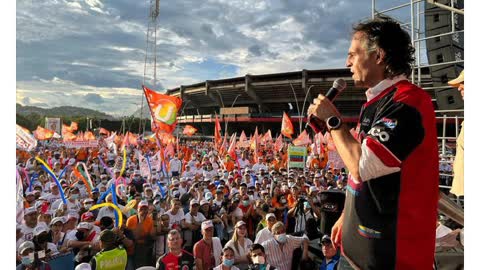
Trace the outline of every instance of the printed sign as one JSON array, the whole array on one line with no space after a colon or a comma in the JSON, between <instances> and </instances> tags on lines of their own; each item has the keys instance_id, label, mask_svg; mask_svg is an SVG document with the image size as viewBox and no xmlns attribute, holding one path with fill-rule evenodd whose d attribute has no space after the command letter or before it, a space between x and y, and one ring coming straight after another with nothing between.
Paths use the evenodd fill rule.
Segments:
<instances>
[{"instance_id":1,"label":"printed sign","mask_svg":"<svg viewBox=\"0 0 480 270\"><path fill-rule=\"evenodd\" d=\"M61 134L61 119L59 118L50 118L46 117L45 120L45 128L56 132L57 134Z\"/></svg>"},{"instance_id":2,"label":"printed sign","mask_svg":"<svg viewBox=\"0 0 480 270\"><path fill-rule=\"evenodd\" d=\"M88 141L70 141L64 142L65 147L68 148L79 148L94 147L98 147L98 140L90 140Z\"/></svg>"},{"instance_id":3,"label":"printed sign","mask_svg":"<svg viewBox=\"0 0 480 270\"><path fill-rule=\"evenodd\" d=\"M300 168L304 169L306 160L307 148L302 146L298 147L290 145L288 147L288 167L291 168Z\"/></svg>"}]
</instances>

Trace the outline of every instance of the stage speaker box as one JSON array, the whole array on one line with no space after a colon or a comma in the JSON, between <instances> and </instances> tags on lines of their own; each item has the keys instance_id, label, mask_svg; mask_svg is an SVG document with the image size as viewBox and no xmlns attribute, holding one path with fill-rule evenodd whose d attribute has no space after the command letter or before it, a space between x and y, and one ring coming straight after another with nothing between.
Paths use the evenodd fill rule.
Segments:
<instances>
[{"instance_id":1,"label":"stage speaker box","mask_svg":"<svg viewBox=\"0 0 480 270\"><path fill-rule=\"evenodd\" d=\"M464 29L464 16L453 12L453 20L452 17L452 12L425 2L425 33L426 37L435 37L426 40L427 55L429 64L438 64L448 62L452 62L464 59L464 32L456 32L452 34L442 35L453 31L459 31ZM457 77L464 68L463 62L459 62L446 65L439 65L430 67L430 72L433 86L438 87L447 86L447 82ZM436 95L438 109L442 110L463 109L463 100L457 89L449 88L435 89L435 97ZM455 8L463 9L463 0L454 0L453 4ZM442 0L437 2L447 5L451 4L451 0Z\"/></svg>"},{"instance_id":2,"label":"stage speaker box","mask_svg":"<svg viewBox=\"0 0 480 270\"><path fill-rule=\"evenodd\" d=\"M459 91L455 88L448 88L444 89L440 89L435 91L436 100L437 104L439 110L451 110L462 109L464 105L463 100Z\"/></svg>"}]
</instances>

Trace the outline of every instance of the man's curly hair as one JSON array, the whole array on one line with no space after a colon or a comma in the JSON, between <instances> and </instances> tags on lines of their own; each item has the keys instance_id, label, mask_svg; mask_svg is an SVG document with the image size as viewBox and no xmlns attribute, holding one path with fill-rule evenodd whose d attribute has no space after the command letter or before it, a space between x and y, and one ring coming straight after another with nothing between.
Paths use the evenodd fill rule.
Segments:
<instances>
[{"instance_id":1,"label":"man's curly hair","mask_svg":"<svg viewBox=\"0 0 480 270\"><path fill-rule=\"evenodd\" d=\"M400 24L388 16L380 15L373 19L359 24L353 27L353 33L361 32L365 34L365 45L368 52L372 52L379 48L383 49L385 52L385 59L386 67L385 74L388 79L403 74L408 77L411 73L413 64L415 59L414 56L415 49L412 44L410 36L405 30L401 28Z\"/></svg>"}]
</instances>

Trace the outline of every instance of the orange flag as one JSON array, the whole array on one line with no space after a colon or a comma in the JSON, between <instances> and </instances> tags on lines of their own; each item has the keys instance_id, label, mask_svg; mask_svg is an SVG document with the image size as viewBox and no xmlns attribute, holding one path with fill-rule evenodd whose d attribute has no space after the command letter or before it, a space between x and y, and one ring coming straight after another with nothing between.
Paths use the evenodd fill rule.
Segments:
<instances>
[{"instance_id":1,"label":"orange flag","mask_svg":"<svg viewBox=\"0 0 480 270\"><path fill-rule=\"evenodd\" d=\"M54 134L54 132L55 131L44 128L40 127L42 126L37 126L37 128L33 133L36 139L39 140L47 140L52 138Z\"/></svg>"},{"instance_id":2,"label":"orange flag","mask_svg":"<svg viewBox=\"0 0 480 270\"><path fill-rule=\"evenodd\" d=\"M279 152L282 149L283 145L283 139L282 134L279 134L279 135L276 140L274 144L274 150L275 152Z\"/></svg>"},{"instance_id":3,"label":"orange flag","mask_svg":"<svg viewBox=\"0 0 480 270\"><path fill-rule=\"evenodd\" d=\"M131 145L137 146L138 145L137 140L138 135L136 135L134 134L129 132L128 135L128 144Z\"/></svg>"},{"instance_id":4,"label":"orange flag","mask_svg":"<svg viewBox=\"0 0 480 270\"><path fill-rule=\"evenodd\" d=\"M88 131L86 133L85 131L84 138L86 140L94 140L96 139L94 134L92 132Z\"/></svg>"},{"instance_id":5,"label":"orange flag","mask_svg":"<svg viewBox=\"0 0 480 270\"><path fill-rule=\"evenodd\" d=\"M183 135L184 134L188 136L191 136L197 132L197 129L194 127L190 125L186 125L183 131Z\"/></svg>"},{"instance_id":6,"label":"orange flag","mask_svg":"<svg viewBox=\"0 0 480 270\"><path fill-rule=\"evenodd\" d=\"M70 129L73 131L77 131L78 129L78 124L77 123L72 121L70 125Z\"/></svg>"},{"instance_id":7,"label":"orange flag","mask_svg":"<svg viewBox=\"0 0 480 270\"><path fill-rule=\"evenodd\" d=\"M74 134L70 132L67 132L63 134L63 140L64 142L69 141L75 141L77 136Z\"/></svg>"},{"instance_id":8,"label":"orange flag","mask_svg":"<svg viewBox=\"0 0 480 270\"><path fill-rule=\"evenodd\" d=\"M307 130L303 130L303 131L294 141L293 139L293 144L296 146L301 146L311 144L311 141L307 132L305 131Z\"/></svg>"},{"instance_id":9,"label":"orange flag","mask_svg":"<svg viewBox=\"0 0 480 270\"><path fill-rule=\"evenodd\" d=\"M292 139L292 135L294 132L294 130L291 118L289 117L287 113L284 112L283 114L281 130L281 134L291 139Z\"/></svg>"},{"instance_id":10,"label":"orange flag","mask_svg":"<svg viewBox=\"0 0 480 270\"><path fill-rule=\"evenodd\" d=\"M267 142L272 142L273 140L271 133L271 132L270 128L267 132L267 133L264 134L263 138L262 138L265 144L269 143Z\"/></svg>"},{"instance_id":11,"label":"orange flag","mask_svg":"<svg viewBox=\"0 0 480 270\"><path fill-rule=\"evenodd\" d=\"M182 105L182 99L175 97L158 93L150 89L145 86L143 86L144 93L150 108L153 122L152 129L156 132L162 131L168 133L172 133L176 127L177 119L177 114Z\"/></svg>"}]
</instances>

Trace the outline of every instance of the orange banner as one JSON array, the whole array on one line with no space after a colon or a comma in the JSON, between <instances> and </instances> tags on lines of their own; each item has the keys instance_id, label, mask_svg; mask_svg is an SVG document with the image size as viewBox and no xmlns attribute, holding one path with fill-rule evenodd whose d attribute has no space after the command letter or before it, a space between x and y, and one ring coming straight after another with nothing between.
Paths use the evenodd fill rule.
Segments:
<instances>
[{"instance_id":1,"label":"orange banner","mask_svg":"<svg viewBox=\"0 0 480 270\"><path fill-rule=\"evenodd\" d=\"M183 131L183 135L184 134L188 136L191 136L197 132L197 129L194 127L190 125L186 125Z\"/></svg>"},{"instance_id":2,"label":"orange banner","mask_svg":"<svg viewBox=\"0 0 480 270\"><path fill-rule=\"evenodd\" d=\"M47 140L52 138L54 134L54 132L55 131L44 128L40 127L42 126L37 126L37 129L33 132L36 139L39 140Z\"/></svg>"}]
</instances>

